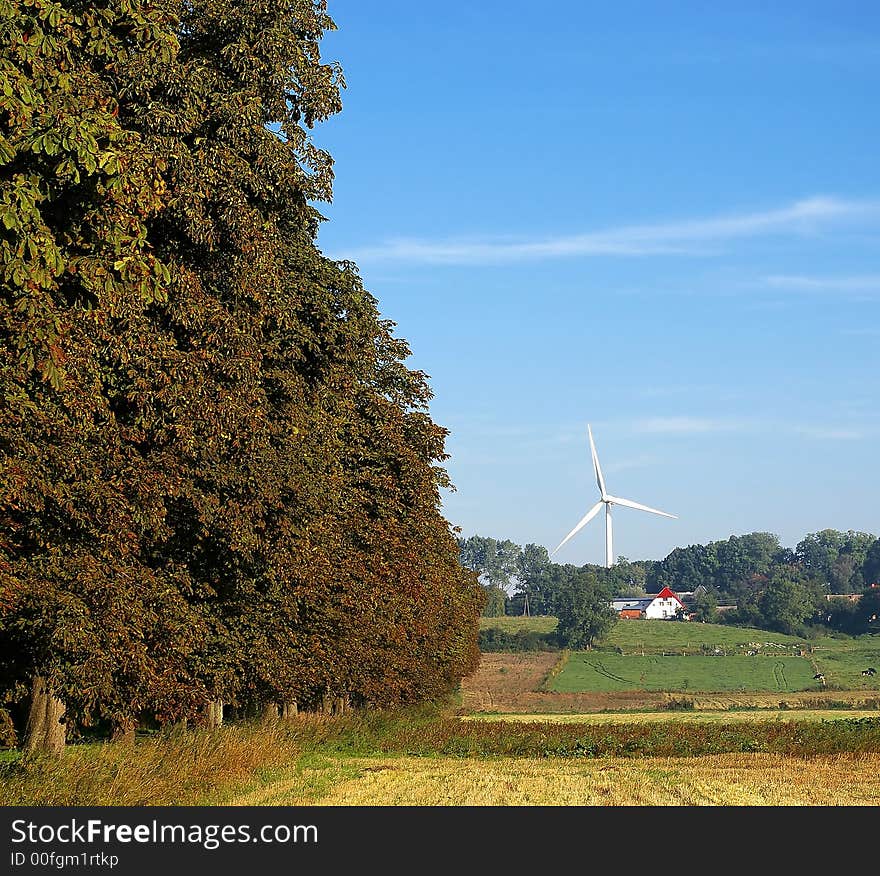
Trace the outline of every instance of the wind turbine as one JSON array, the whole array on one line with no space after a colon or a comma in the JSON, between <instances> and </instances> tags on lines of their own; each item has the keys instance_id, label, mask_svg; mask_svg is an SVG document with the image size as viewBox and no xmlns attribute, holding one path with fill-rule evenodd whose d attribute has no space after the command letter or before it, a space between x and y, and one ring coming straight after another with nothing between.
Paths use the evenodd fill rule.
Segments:
<instances>
[{"instance_id":1,"label":"wind turbine","mask_svg":"<svg viewBox=\"0 0 880 876\"><path fill-rule=\"evenodd\" d=\"M600 500L594 505L574 528L551 553L553 555L588 523L605 505L605 566L609 568L613 565L614 559L612 540L612 505L619 505L675 519L676 516L633 501L616 497L607 493L590 426L588 425L588 433L595 474L600 493Z\"/></svg>"}]
</instances>

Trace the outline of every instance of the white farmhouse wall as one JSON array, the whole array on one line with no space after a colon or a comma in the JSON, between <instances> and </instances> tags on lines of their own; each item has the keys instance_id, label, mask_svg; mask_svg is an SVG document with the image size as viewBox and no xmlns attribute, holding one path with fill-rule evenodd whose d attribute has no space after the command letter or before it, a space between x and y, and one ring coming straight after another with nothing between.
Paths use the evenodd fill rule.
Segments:
<instances>
[{"instance_id":1,"label":"white farmhouse wall","mask_svg":"<svg viewBox=\"0 0 880 876\"><path fill-rule=\"evenodd\" d=\"M675 618L676 612L680 605L679 601L673 598L654 598L645 610L645 617L649 619L670 619Z\"/></svg>"}]
</instances>

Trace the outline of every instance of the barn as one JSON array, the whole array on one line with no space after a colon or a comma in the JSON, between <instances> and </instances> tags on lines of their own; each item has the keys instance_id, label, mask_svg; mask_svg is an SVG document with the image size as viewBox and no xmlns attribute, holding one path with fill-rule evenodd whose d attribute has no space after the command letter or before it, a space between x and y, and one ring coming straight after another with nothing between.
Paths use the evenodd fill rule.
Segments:
<instances>
[{"instance_id":1,"label":"barn","mask_svg":"<svg viewBox=\"0 0 880 876\"><path fill-rule=\"evenodd\" d=\"M636 608L623 608L618 613L619 617L625 619L639 619L643 617L643 611Z\"/></svg>"},{"instance_id":2,"label":"barn","mask_svg":"<svg viewBox=\"0 0 880 876\"><path fill-rule=\"evenodd\" d=\"M654 598L649 596L645 597L615 598L611 602L611 606L617 613L620 618L624 618L635 619L644 617L645 610Z\"/></svg>"}]
</instances>

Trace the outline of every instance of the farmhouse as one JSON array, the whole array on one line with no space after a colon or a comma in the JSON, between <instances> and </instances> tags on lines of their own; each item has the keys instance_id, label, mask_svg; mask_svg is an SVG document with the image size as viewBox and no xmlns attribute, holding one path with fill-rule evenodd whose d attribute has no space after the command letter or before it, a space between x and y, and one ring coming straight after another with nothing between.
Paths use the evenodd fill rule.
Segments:
<instances>
[{"instance_id":1,"label":"farmhouse","mask_svg":"<svg viewBox=\"0 0 880 876\"><path fill-rule=\"evenodd\" d=\"M685 607L681 599L668 587L664 587L658 594L651 596L631 598L618 598L611 601L611 606L618 614L620 618L675 619L679 611ZM688 617L687 612L683 617Z\"/></svg>"}]
</instances>

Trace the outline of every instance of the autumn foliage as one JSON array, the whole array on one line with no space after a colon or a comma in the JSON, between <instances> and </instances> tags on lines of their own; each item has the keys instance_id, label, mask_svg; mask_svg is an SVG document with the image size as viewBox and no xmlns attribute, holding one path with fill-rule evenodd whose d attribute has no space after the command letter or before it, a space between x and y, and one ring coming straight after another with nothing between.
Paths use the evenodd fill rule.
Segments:
<instances>
[{"instance_id":1,"label":"autumn foliage","mask_svg":"<svg viewBox=\"0 0 880 876\"><path fill-rule=\"evenodd\" d=\"M410 351L362 284L356 265L325 258L316 244L321 217L312 204L331 198L332 159L312 143L309 128L341 109L342 72L320 59L319 40L334 24L319 0L191 2L0 0L0 393L0 687L10 703L24 698L34 677L46 679L74 724L106 720L125 731L146 715L161 722L200 718L211 701L259 711L272 702L316 709L329 695L359 706L411 702L445 693L475 666L482 593L474 575L459 566L457 542L441 511L445 430L430 419L428 376L404 365Z\"/></svg>"}]
</instances>

